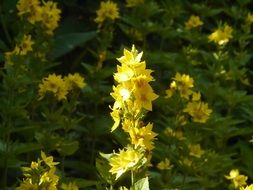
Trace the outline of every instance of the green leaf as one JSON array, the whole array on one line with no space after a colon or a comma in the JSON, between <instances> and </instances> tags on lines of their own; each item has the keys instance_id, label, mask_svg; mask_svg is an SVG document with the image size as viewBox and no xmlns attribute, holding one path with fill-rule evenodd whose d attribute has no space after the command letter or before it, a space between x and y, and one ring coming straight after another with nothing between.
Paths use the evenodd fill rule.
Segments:
<instances>
[{"instance_id":1,"label":"green leaf","mask_svg":"<svg viewBox=\"0 0 253 190\"><path fill-rule=\"evenodd\" d=\"M79 146L79 142L77 141L72 141L68 142L62 142L57 150L62 156L68 156L73 154L78 150Z\"/></svg>"},{"instance_id":2,"label":"green leaf","mask_svg":"<svg viewBox=\"0 0 253 190\"><path fill-rule=\"evenodd\" d=\"M139 180L134 184L134 188L131 188L131 190L134 190L132 189L137 190L149 190L149 184L148 177L144 178L143 178Z\"/></svg>"},{"instance_id":3,"label":"green leaf","mask_svg":"<svg viewBox=\"0 0 253 190\"><path fill-rule=\"evenodd\" d=\"M110 169L110 165L109 165L107 160L103 159L96 159L96 167L98 171L101 176L107 183L112 184L114 180L112 175L109 171Z\"/></svg>"},{"instance_id":4,"label":"green leaf","mask_svg":"<svg viewBox=\"0 0 253 190\"><path fill-rule=\"evenodd\" d=\"M19 154L31 152L36 150L40 150L41 148L41 146L39 144L35 143L20 143L18 144L17 144L14 146L15 152L17 155Z\"/></svg>"},{"instance_id":5,"label":"green leaf","mask_svg":"<svg viewBox=\"0 0 253 190\"><path fill-rule=\"evenodd\" d=\"M55 44L51 53L50 57L51 59L55 59L62 56L71 51L78 46L83 44L89 40L90 40L95 37L97 33L93 31L92 32L80 33L75 33L65 34L57 36L55 40Z\"/></svg>"}]
</instances>

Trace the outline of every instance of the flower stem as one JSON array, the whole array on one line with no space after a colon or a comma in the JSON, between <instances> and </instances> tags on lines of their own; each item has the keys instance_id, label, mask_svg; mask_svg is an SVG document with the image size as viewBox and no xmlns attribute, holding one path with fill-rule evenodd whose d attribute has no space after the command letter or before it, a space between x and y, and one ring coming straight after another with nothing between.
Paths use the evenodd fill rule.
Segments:
<instances>
[{"instance_id":1,"label":"flower stem","mask_svg":"<svg viewBox=\"0 0 253 190\"><path fill-rule=\"evenodd\" d=\"M134 178L134 172L135 171L131 170L131 182L132 190L135 190L134 181L135 183Z\"/></svg>"}]
</instances>

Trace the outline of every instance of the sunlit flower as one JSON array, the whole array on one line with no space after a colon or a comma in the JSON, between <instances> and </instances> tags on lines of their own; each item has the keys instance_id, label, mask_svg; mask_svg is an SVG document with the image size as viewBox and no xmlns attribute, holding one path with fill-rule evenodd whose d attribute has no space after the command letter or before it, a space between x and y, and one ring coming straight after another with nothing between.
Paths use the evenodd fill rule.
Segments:
<instances>
[{"instance_id":1,"label":"sunlit flower","mask_svg":"<svg viewBox=\"0 0 253 190\"><path fill-rule=\"evenodd\" d=\"M245 187L240 187L240 190L253 190L253 184L250 185Z\"/></svg>"},{"instance_id":2,"label":"sunlit flower","mask_svg":"<svg viewBox=\"0 0 253 190\"><path fill-rule=\"evenodd\" d=\"M197 102L189 102L186 107L183 111L188 113L193 119L193 121L201 123L205 123L209 118L209 117L212 112L212 110L208 108L208 104L203 102L199 102L201 101Z\"/></svg>"},{"instance_id":3,"label":"sunlit flower","mask_svg":"<svg viewBox=\"0 0 253 190\"><path fill-rule=\"evenodd\" d=\"M126 0L126 4L127 2L126 6L129 7L133 7L138 6L144 3L144 0Z\"/></svg>"},{"instance_id":4,"label":"sunlit flower","mask_svg":"<svg viewBox=\"0 0 253 190\"><path fill-rule=\"evenodd\" d=\"M158 95L154 93L152 88L146 80L146 78L144 77L138 77L134 79L134 95L136 104L140 106L141 107L145 108L147 110L152 111L152 101L153 101L158 98Z\"/></svg>"},{"instance_id":5,"label":"sunlit flower","mask_svg":"<svg viewBox=\"0 0 253 190\"><path fill-rule=\"evenodd\" d=\"M233 29L228 25L226 24L223 29L223 30L219 28L220 29L218 29L208 36L209 41L212 41L218 44L219 45L224 45L230 41L228 40L232 38L232 33Z\"/></svg>"},{"instance_id":6,"label":"sunlit flower","mask_svg":"<svg viewBox=\"0 0 253 190\"><path fill-rule=\"evenodd\" d=\"M125 150L120 150L120 152L113 155L109 161L111 168L109 171L113 174L116 174L116 179L117 179L123 174L127 171L136 167L143 157L142 154L137 151L129 148Z\"/></svg>"},{"instance_id":7,"label":"sunlit flower","mask_svg":"<svg viewBox=\"0 0 253 190\"><path fill-rule=\"evenodd\" d=\"M135 127L133 127L129 130L129 134L130 136L131 142L135 147L136 149L139 146L143 147L148 150L152 150L154 147L153 142L154 138L158 135L156 133L152 131L153 125L154 124L149 123L147 126L139 128Z\"/></svg>"},{"instance_id":8,"label":"sunlit flower","mask_svg":"<svg viewBox=\"0 0 253 190\"><path fill-rule=\"evenodd\" d=\"M170 170L173 166L172 164L171 166L170 160L166 158L165 159L165 160L160 162L157 164L157 168L161 170Z\"/></svg>"},{"instance_id":9,"label":"sunlit flower","mask_svg":"<svg viewBox=\"0 0 253 190\"><path fill-rule=\"evenodd\" d=\"M201 21L199 16L191 15L191 16L187 22L185 22L185 25L186 29L190 29L203 25L203 22Z\"/></svg>"},{"instance_id":10,"label":"sunlit flower","mask_svg":"<svg viewBox=\"0 0 253 190\"><path fill-rule=\"evenodd\" d=\"M248 177L244 175L240 175L239 171L238 169L234 169L230 171L229 176L225 176L226 179L231 180L235 188L238 188L247 184L246 182L248 178Z\"/></svg>"},{"instance_id":11,"label":"sunlit flower","mask_svg":"<svg viewBox=\"0 0 253 190\"><path fill-rule=\"evenodd\" d=\"M99 24L99 28L101 26L104 21L108 18L112 20L114 20L118 18L119 18L119 12L117 4L111 1L107 1L107 2L102 1L100 4L100 6L99 10L96 11L97 17L95 18L95 22Z\"/></svg>"},{"instance_id":12,"label":"sunlit flower","mask_svg":"<svg viewBox=\"0 0 253 190\"><path fill-rule=\"evenodd\" d=\"M189 149L190 153L188 153L192 156L199 158L204 154L204 150L202 150L199 144L194 144L196 145L189 145Z\"/></svg>"}]
</instances>

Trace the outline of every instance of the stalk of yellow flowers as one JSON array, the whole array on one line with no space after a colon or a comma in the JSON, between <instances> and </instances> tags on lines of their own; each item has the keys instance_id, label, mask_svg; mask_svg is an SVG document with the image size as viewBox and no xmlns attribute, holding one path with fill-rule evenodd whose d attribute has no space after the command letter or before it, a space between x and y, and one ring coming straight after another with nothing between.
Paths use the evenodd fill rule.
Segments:
<instances>
[{"instance_id":1,"label":"stalk of yellow flowers","mask_svg":"<svg viewBox=\"0 0 253 190\"><path fill-rule=\"evenodd\" d=\"M112 110L111 115L115 122L111 130L112 132L121 125L123 130L129 135L130 144L118 153L114 153L109 162L111 166L110 172L115 175L117 180L121 175L130 170L132 175L132 186L134 186L134 172L145 164L147 166L151 157L151 152L154 147L153 140L157 134L152 131L153 125L152 123L144 124L142 120L143 117L147 111L152 111L152 101L159 97L154 93L152 88L149 83L154 80L151 74L151 69L146 69L146 65L145 61L141 61L141 59L143 52L138 53L133 44L131 51L124 49L124 55L117 60L122 64L117 66L117 72L113 75L118 84L114 86L111 95L115 100Z\"/></svg>"}]
</instances>

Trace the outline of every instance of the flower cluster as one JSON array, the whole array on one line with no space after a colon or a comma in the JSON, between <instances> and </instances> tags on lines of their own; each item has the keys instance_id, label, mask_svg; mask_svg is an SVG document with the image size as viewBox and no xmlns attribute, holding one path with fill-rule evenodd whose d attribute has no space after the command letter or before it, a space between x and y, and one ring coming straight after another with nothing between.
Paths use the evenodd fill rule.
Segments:
<instances>
[{"instance_id":1,"label":"flower cluster","mask_svg":"<svg viewBox=\"0 0 253 190\"><path fill-rule=\"evenodd\" d=\"M247 184L246 182L248 178L247 176L243 175L240 174L238 169L234 169L230 171L229 176L226 175L225 178L229 180L231 180L233 187L236 188L244 189L243 186Z\"/></svg>"},{"instance_id":2,"label":"flower cluster","mask_svg":"<svg viewBox=\"0 0 253 190\"><path fill-rule=\"evenodd\" d=\"M20 43L18 43L12 51L8 52L5 53L6 64L7 63L12 65L13 64L14 64L13 58L16 56L22 56L26 55L33 50L32 45L33 47L34 41L32 39L31 35L24 35L21 40Z\"/></svg>"},{"instance_id":3,"label":"flower cluster","mask_svg":"<svg viewBox=\"0 0 253 190\"><path fill-rule=\"evenodd\" d=\"M186 29L190 29L195 28L199 26L203 25L203 22L201 21L199 16L191 15L191 16L187 22L185 22L185 25Z\"/></svg>"},{"instance_id":4,"label":"flower cluster","mask_svg":"<svg viewBox=\"0 0 253 190\"><path fill-rule=\"evenodd\" d=\"M30 189L33 190L55 190L59 189L57 187L59 180L60 179L58 175L56 175L56 168L55 166L60 163L58 162L54 162L52 156L48 156L47 158L46 154L42 151L41 152L41 158L40 160L39 158L37 162L32 161L30 167L22 167L24 178L19 187L16 188L16 190L26 190ZM78 190L78 188L75 183L70 182L69 184L62 184L61 187L62 190Z\"/></svg>"},{"instance_id":5,"label":"flower cluster","mask_svg":"<svg viewBox=\"0 0 253 190\"><path fill-rule=\"evenodd\" d=\"M146 61L141 61L142 53L138 53L133 44L131 51L124 49L124 55L117 60L122 64L117 66L117 73L114 74L114 79L118 82L117 86L113 86L113 91L111 95L115 100L111 114L115 122L111 130L113 131L121 124L123 129L129 136L131 144L125 150L121 150L120 153L115 153L110 160L110 164L112 168L110 171L112 174L116 174L117 178L121 176L125 171L130 170L139 166L139 163L144 163L149 161L151 157L151 151L154 147L153 142L157 134L152 131L153 125L152 123L144 124L141 120L146 111L152 111L152 101L159 97L153 91L153 90L149 83L154 80L151 74L152 70L146 69Z\"/></svg>"},{"instance_id":6,"label":"flower cluster","mask_svg":"<svg viewBox=\"0 0 253 190\"><path fill-rule=\"evenodd\" d=\"M44 152L41 152L41 156L42 160L38 159L38 161L36 162L32 162L30 166L31 167L23 167L22 169L25 177L21 183L19 187L16 188L16 190L39 189L38 190L42 189L46 189L57 190L57 185L60 177L55 174L56 170L55 164L56 166L59 162L53 162L53 157L51 156L47 157Z\"/></svg>"},{"instance_id":7,"label":"flower cluster","mask_svg":"<svg viewBox=\"0 0 253 190\"><path fill-rule=\"evenodd\" d=\"M212 110L208 108L208 104L201 101L201 96L200 92L195 92L191 89L194 87L194 80L188 75L176 73L176 75L170 85L169 89L166 90L166 97L169 98L173 96L174 94L178 92L182 98L188 101L188 102L183 112L188 113L192 118L194 122L205 123L208 119L212 111ZM191 97L191 102L190 100Z\"/></svg>"},{"instance_id":8,"label":"flower cluster","mask_svg":"<svg viewBox=\"0 0 253 190\"><path fill-rule=\"evenodd\" d=\"M220 28L215 31L208 36L209 41L212 41L218 44L219 45L224 45L230 41L228 40L232 38L232 33L233 29L228 25L226 24L223 29Z\"/></svg>"},{"instance_id":9,"label":"flower cluster","mask_svg":"<svg viewBox=\"0 0 253 190\"><path fill-rule=\"evenodd\" d=\"M75 89L81 89L87 84L84 82L84 78L82 77L77 73L73 74L69 74L69 75L62 78L62 76L60 75L56 75L54 72L53 74L49 74L48 77L42 79L42 83L39 84L39 99L43 99L46 94L52 94L56 99L60 101L66 99L67 99L67 94L71 91Z\"/></svg>"},{"instance_id":10,"label":"flower cluster","mask_svg":"<svg viewBox=\"0 0 253 190\"><path fill-rule=\"evenodd\" d=\"M33 24L39 23L42 28L45 29L47 35L52 35L54 30L58 27L58 23L60 19L60 16L61 10L57 8L57 4L51 1L46 1L48 2L43 1L42 3L38 0L19 0L17 4L18 14L18 15L27 19L29 23Z\"/></svg>"},{"instance_id":11,"label":"flower cluster","mask_svg":"<svg viewBox=\"0 0 253 190\"><path fill-rule=\"evenodd\" d=\"M119 18L119 12L117 4L113 2L109 1L105 2L103 0L100 4L100 6L99 10L96 11L97 17L95 18L95 22L99 24L99 27L101 27L103 22L107 19L108 19L108 18L112 20L112 21L118 18Z\"/></svg>"}]
</instances>

